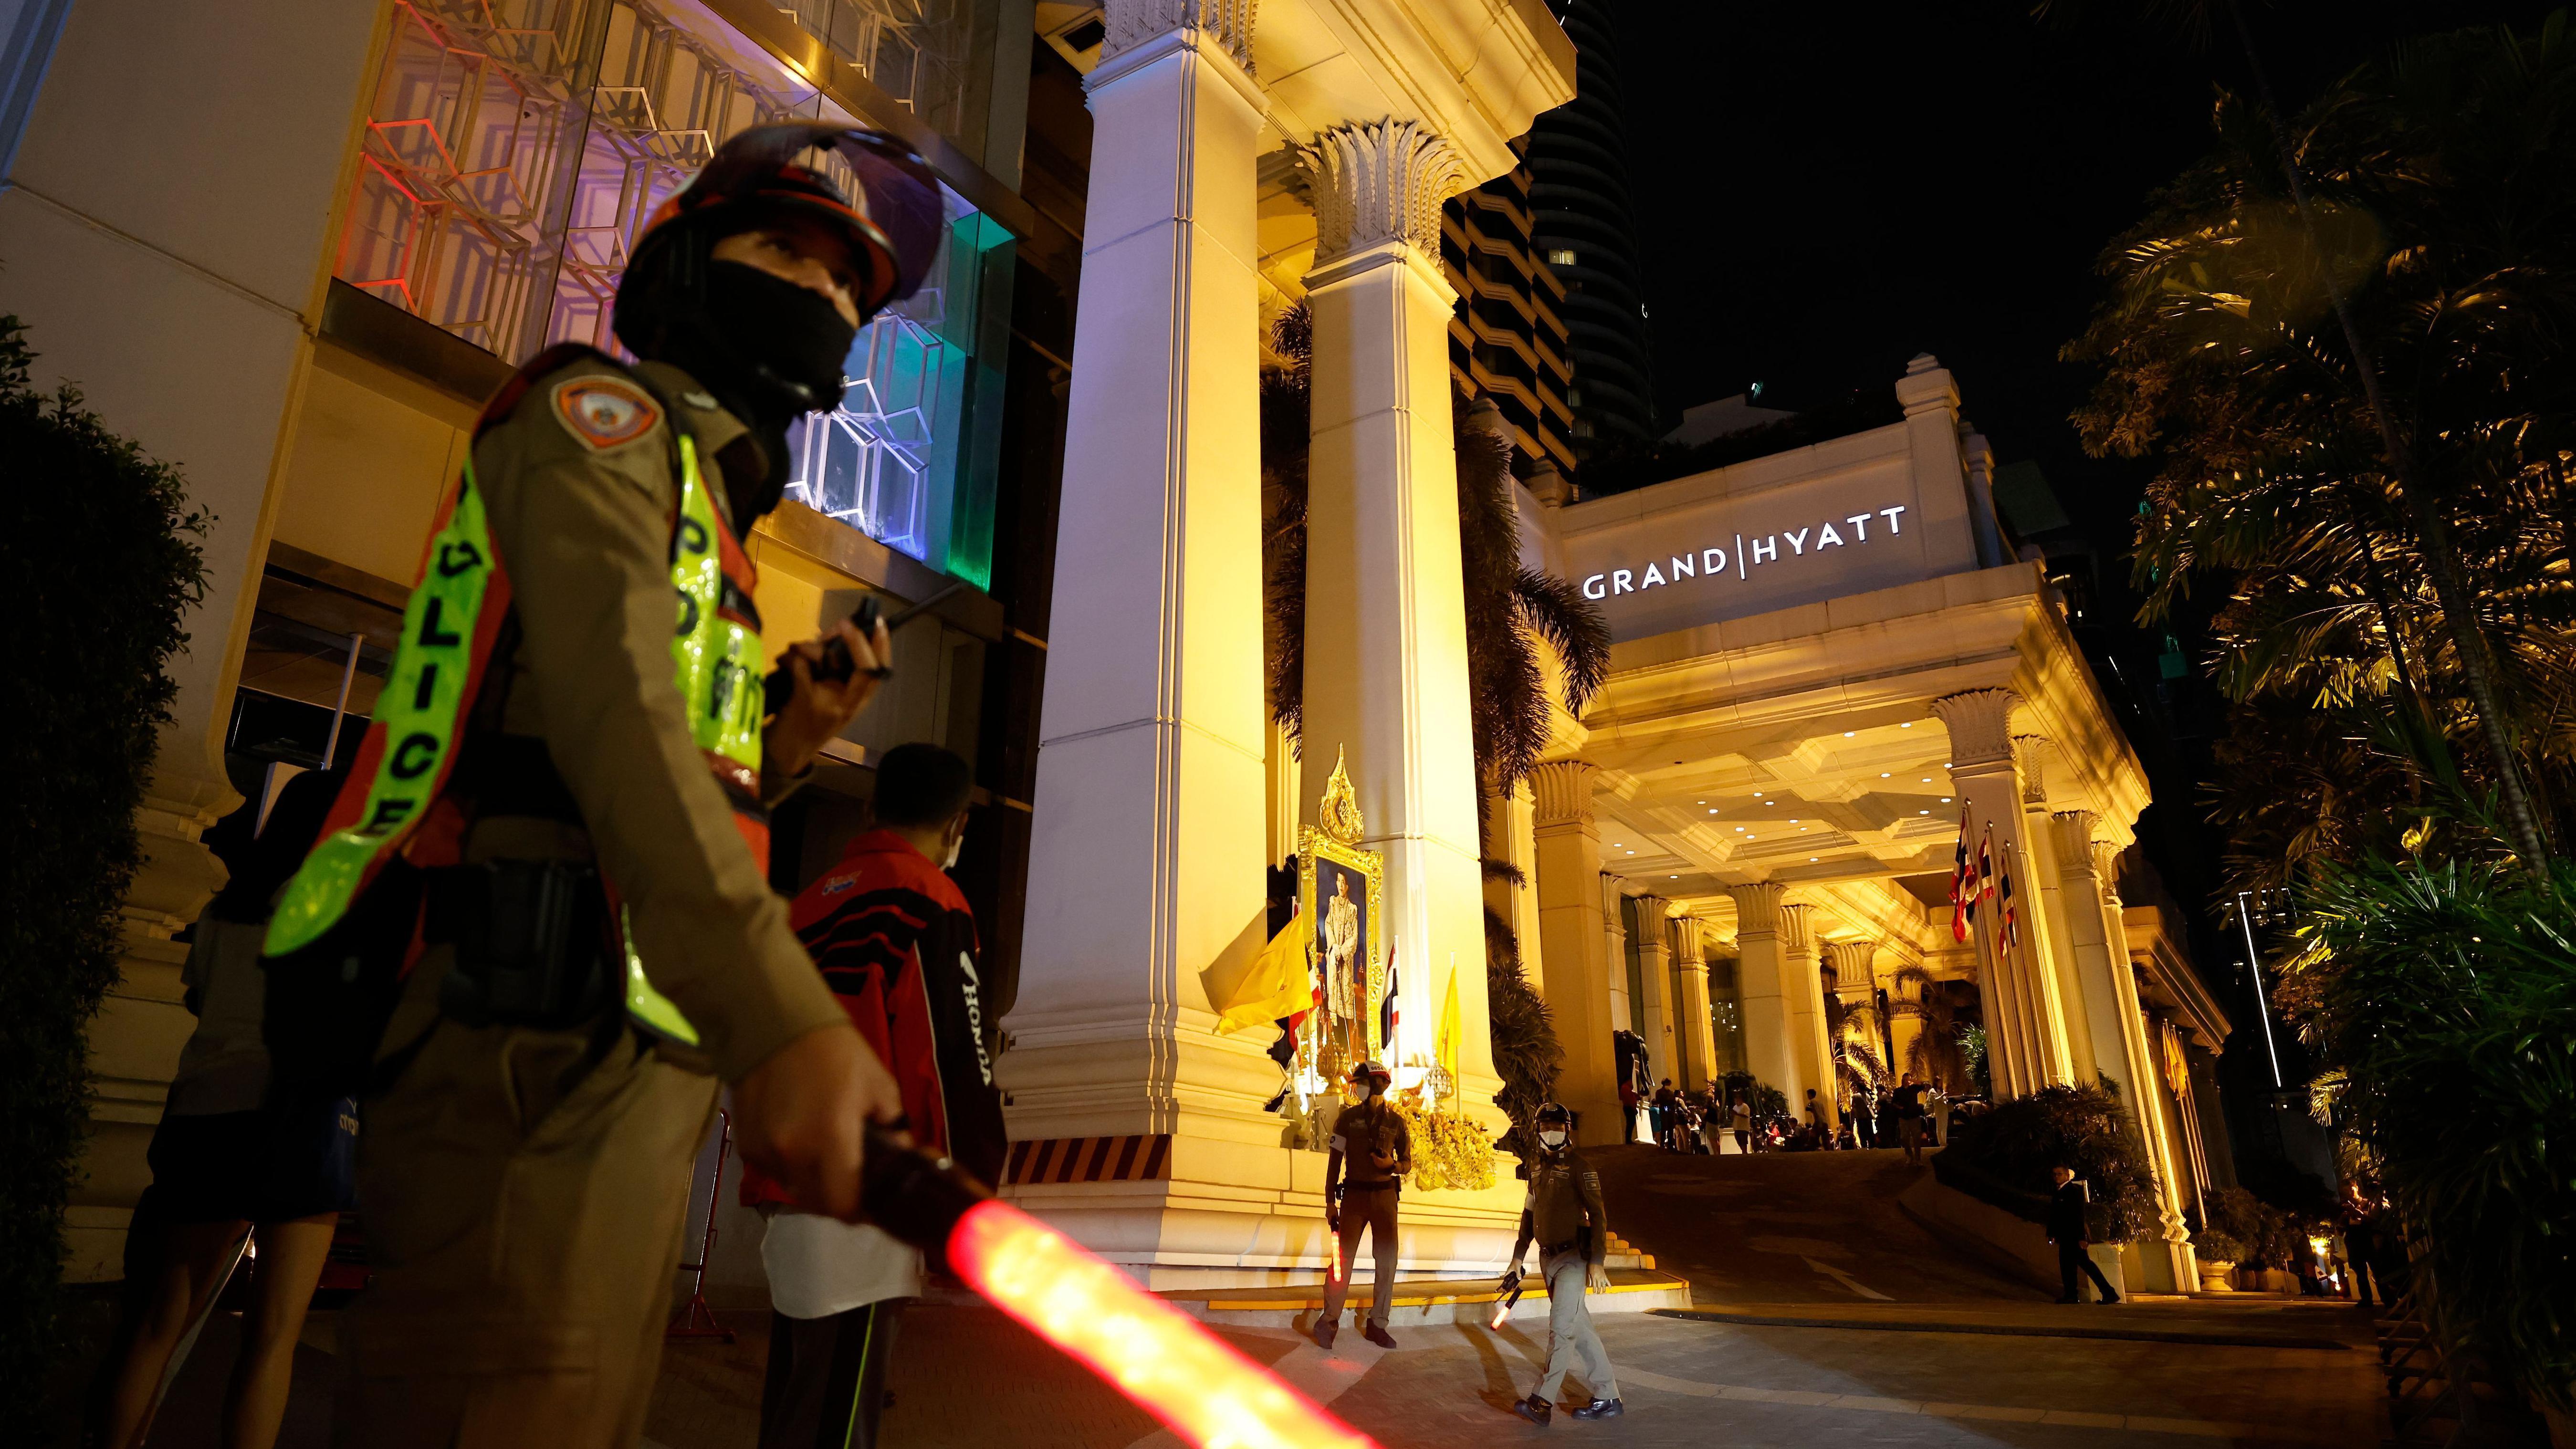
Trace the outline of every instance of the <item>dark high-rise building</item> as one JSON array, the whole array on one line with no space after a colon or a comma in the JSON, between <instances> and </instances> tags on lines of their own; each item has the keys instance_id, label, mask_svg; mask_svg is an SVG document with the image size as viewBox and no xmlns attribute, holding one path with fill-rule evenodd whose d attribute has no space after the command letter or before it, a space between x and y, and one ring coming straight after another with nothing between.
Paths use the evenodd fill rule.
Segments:
<instances>
[{"instance_id":1,"label":"dark high-rise building","mask_svg":"<svg viewBox=\"0 0 2576 1449\"><path fill-rule=\"evenodd\" d=\"M1625 443L1643 443L1655 437L1648 326L1626 166L1614 24L1605 0L1550 0L1578 54L1577 97L1572 103L1541 116L1533 127L1530 157L1534 234L1543 261L1565 285L1564 314L1573 364L1571 407L1577 453L1587 455Z\"/></svg>"},{"instance_id":2,"label":"dark high-rise building","mask_svg":"<svg viewBox=\"0 0 2576 1449\"><path fill-rule=\"evenodd\" d=\"M1567 287L1538 256L1531 199L1533 180L1525 140L1515 144L1523 159L1508 173L1452 199L1442 210L1442 261L1460 300L1449 326L1452 377L1467 394L1494 400L1521 456L1532 463L1544 458L1572 477L1577 454L1572 450L1571 367L1564 311Z\"/></svg>"}]
</instances>

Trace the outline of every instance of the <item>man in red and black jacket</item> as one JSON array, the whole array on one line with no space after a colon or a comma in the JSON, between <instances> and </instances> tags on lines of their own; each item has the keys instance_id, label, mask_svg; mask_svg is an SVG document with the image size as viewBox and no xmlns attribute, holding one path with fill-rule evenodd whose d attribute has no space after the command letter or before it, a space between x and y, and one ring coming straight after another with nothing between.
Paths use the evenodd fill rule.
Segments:
<instances>
[{"instance_id":1,"label":"man in red and black jacket","mask_svg":"<svg viewBox=\"0 0 2576 1449\"><path fill-rule=\"evenodd\" d=\"M1006 1148L1000 1095L992 1083L993 1040L983 1016L975 923L963 894L945 873L962 844L973 784L966 761L935 745L907 744L886 752L877 766L873 829L854 840L838 863L794 900L790 922L843 1007L899 1085L912 1136L924 1148L948 1154L983 1182L997 1182ZM873 1227L787 1210L783 1187L747 1169L741 1199L769 1217L762 1253L772 1289L773 1315L759 1449L867 1449L875 1443L896 1316L922 1288L922 1256Z\"/></svg>"}]
</instances>

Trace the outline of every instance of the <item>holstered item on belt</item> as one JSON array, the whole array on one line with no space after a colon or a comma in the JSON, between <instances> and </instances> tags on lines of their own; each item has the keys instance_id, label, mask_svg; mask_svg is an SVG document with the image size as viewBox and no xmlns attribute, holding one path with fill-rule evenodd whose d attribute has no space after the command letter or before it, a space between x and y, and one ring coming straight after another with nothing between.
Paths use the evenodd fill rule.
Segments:
<instances>
[{"instance_id":1,"label":"holstered item on belt","mask_svg":"<svg viewBox=\"0 0 2576 1449\"><path fill-rule=\"evenodd\" d=\"M1561 1255L1579 1251L1583 1243L1579 1238L1559 1243L1541 1245L1540 1250L1543 1262Z\"/></svg>"},{"instance_id":2,"label":"holstered item on belt","mask_svg":"<svg viewBox=\"0 0 2576 1449\"><path fill-rule=\"evenodd\" d=\"M444 868L431 874L426 940L453 942L455 959L440 989L442 1013L471 1027L499 1024L561 1029L592 1021L615 1001L619 976L608 944L605 897L596 871L588 862L506 860Z\"/></svg>"}]
</instances>

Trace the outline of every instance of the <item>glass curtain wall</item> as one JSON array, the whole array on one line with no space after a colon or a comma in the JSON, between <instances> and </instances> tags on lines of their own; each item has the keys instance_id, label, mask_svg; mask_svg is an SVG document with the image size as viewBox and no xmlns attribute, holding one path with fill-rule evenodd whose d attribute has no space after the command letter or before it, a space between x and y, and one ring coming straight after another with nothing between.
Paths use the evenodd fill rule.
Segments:
<instances>
[{"instance_id":1,"label":"glass curtain wall","mask_svg":"<svg viewBox=\"0 0 2576 1449\"><path fill-rule=\"evenodd\" d=\"M392 41L372 98L356 187L334 269L340 279L516 364L561 341L618 351L610 326L614 293L645 220L738 129L790 118L848 119L826 97L697 6L660 8L646 0L397 0ZM850 359L851 396L842 410L800 442L794 496L929 564L982 586L989 581L1001 370L1006 341L1013 238L951 192L947 244L922 294L864 331ZM991 46L996 0L810 0L788 12L895 98L959 141L981 144L990 80L971 59Z\"/></svg>"}]
</instances>

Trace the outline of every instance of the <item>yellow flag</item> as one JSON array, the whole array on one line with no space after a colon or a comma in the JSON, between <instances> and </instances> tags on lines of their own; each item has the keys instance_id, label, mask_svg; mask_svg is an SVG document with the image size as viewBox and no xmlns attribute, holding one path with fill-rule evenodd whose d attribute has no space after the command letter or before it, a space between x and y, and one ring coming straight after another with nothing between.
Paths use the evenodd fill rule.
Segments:
<instances>
[{"instance_id":1,"label":"yellow flag","mask_svg":"<svg viewBox=\"0 0 2576 1449\"><path fill-rule=\"evenodd\" d=\"M1437 1039L1437 1055L1440 1062L1447 1070L1453 1084L1458 1082L1461 1069L1461 1040L1458 974L1453 953Z\"/></svg>"},{"instance_id":2,"label":"yellow flag","mask_svg":"<svg viewBox=\"0 0 2576 1449\"><path fill-rule=\"evenodd\" d=\"M1306 958L1305 917L1293 916L1287 925L1260 951L1228 1000L1218 1005L1222 1017L1216 1029L1221 1035L1263 1026L1312 1006L1312 985Z\"/></svg>"}]
</instances>

